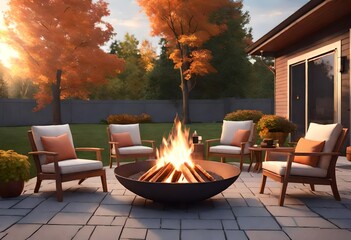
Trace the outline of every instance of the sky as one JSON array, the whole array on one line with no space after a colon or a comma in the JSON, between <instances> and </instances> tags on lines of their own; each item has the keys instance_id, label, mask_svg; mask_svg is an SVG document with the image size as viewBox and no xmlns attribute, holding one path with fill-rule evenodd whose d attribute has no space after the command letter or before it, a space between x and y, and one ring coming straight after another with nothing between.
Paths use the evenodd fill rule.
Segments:
<instances>
[{"instance_id":1,"label":"sky","mask_svg":"<svg viewBox=\"0 0 351 240\"><path fill-rule=\"evenodd\" d=\"M143 13L136 0L104 0L109 3L110 16L105 19L111 24L112 24L116 33L115 39L119 40L123 40L125 34L128 33L133 34L140 42L143 40L149 40L155 48L158 46L159 38L150 36L151 30L149 26L149 22L147 16ZM243 0L244 7L244 11L248 11L250 16L250 22L249 27L252 27L253 41L257 40L309 1L307 0ZM0 29L3 13L6 8L7 0L0 0ZM108 43L104 49L108 49L109 44ZM1 53L1 46L0 48L0 55Z\"/></svg>"}]
</instances>

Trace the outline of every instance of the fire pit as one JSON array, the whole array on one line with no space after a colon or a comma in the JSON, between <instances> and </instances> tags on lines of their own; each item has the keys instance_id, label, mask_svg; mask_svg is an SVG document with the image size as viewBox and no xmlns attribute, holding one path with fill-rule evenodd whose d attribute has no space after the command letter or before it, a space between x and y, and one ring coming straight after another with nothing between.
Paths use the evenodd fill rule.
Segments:
<instances>
[{"instance_id":1,"label":"fire pit","mask_svg":"<svg viewBox=\"0 0 351 240\"><path fill-rule=\"evenodd\" d=\"M164 137L159 151L157 149L157 160L132 163L120 166L115 169L115 176L127 189L145 198L161 202L184 203L200 201L211 197L221 192L231 185L240 175L240 171L238 167L224 163L201 160L193 160L191 156L194 149L194 145L189 139L189 129L183 129L180 121L176 118L173 129L167 140Z\"/></svg>"},{"instance_id":2,"label":"fire pit","mask_svg":"<svg viewBox=\"0 0 351 240\"><path fill-rule=\"evenodd\" d=\"M156 164L155 160L146 161L126 164L118 167L114 170L116 177L123 186L136 194L145 198L159 202L172 203L189 203L204 200L213 196L221 192L227 188L237 179L240 174L240 169L237 167L229 164L211 161L199 160L192 160L197 164L201 165L205 170L221 177L223 179L218 179L214 181L191 183L178 183L156 182L139 181L137 178L130 178L141 172L145 172L151 168Z\"/></svg>"}]
</instances>

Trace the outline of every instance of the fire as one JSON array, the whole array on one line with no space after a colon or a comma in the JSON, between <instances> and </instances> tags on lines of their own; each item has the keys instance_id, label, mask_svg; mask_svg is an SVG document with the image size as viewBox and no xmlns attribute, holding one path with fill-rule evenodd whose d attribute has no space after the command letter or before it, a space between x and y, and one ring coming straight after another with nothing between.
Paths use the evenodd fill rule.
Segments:
<instances>
[{"instance_id":1,"label":"fire","mask_svg":"<svg viewBox=\"0 0 351 240\"><path fill-rule=\"evenodd\" d=\"M182 130L182 123L176 118L172 132L168 137L168 139L163 138L162 145L157 153L157 162L155 166L150 169L138 179L142 181L175 183L189 183L210 181L214 181L214 178L209 174L200 166L194 162L191 156L194 149L193 143L189 139L189 129Z\"/></svg>"}]
</instances>

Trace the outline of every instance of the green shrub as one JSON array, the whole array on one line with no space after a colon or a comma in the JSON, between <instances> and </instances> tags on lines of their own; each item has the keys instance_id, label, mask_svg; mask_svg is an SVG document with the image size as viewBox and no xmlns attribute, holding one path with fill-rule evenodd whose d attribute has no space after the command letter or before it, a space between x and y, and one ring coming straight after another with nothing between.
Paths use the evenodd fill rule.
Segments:
<instances>
[{"instance_id":1,"label":"green shrub","mask_svg":"<svg viewBox=\"0 0 351 240\"><path fill-rule=\"evenodd\" d=\"M286 118L280 116L274 115L265 115L258 121L257 126L257 130L259 133L260 137L264 137L265 136L267 132L280 132L291 133L296 131L297 126Z\"/></svg>"},{"instance_id":2,"label":"green shrub","mask_svg":"<svg viewBox=\"0 0 351 240\"><path fill-rule=\"evenodd\" d=\"M143 123L148 123L152 121L151 117L149 114L143 113L139 115L121 114L112 115L108 116L107 121L108 124L124 124Z\"/></svg>"},{"instance_id":3,"label":"green shrub","mask_svg":"<svg viewBox=\"0 0 351 240\"><path fill-rule=\"evenodd\" d=\"M0 182L4 182L15 181L21 180L28 181L30 176L29 169L30 171L30 164L27 156L19 154L12 150L4 151L5 150L0 150Z\"/></svg>"},{"instance_id":4,"label":"green shrub","mask_svg":"<svg viewBox=\"0 0 351 240\"><path fill-rule=\"evenodd\" d=\"M257 123L261 118L264 115L263 112L256 110L239 110L226 114L224 120L237 121L253 120L254 123Z\"/></svg>"}]
</instances>

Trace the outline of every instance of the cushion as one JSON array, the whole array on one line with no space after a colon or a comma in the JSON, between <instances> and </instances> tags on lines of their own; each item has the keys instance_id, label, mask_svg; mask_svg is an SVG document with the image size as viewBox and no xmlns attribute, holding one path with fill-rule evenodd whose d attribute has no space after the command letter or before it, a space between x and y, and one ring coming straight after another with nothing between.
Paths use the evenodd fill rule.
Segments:
<instances>
[{"instance_id":1,"label":"cushion","mask_svg":"<svg viewBox=\"0 0 351 240\"><path fill-rule=\"evenodd\" d=\"M332 152L335 146L337 140L342 130L342 125L338 123L332 124L324 124L310 123L308 130L305 136L306 139L317 141L325 141L324 147L322 152ZM329 166L331 156L322 156L319 161L318 166L326 170Z\"/></svg>"},{"instance_id":2,"label":"cushion","mask_svg":"<svg viewBox=\"0 0 351 240\"><path fill-rule=\"evenodd\" d=\"M317 141L309 140L304 138L300 138L296 146L295 151L296 152L321 152L323 149L325 142L326 141ZM312 167L316 167L318 165L319 157L317 156L295 156L294 158L294 162L295 162L312 166Z\"/></svg>"},{"instance_id":3,"label":"cushion","mask_svg":"<svg viewBox=\"0 0 351 240\"><path fill-rule=\"evenodd\" d=\"M222 127L222 131L220 141L221 144L227 145L231 145L233 138L233 137L235 134L239 129L246 130L251 130L253 127L253 122L252 120L244 121L228 121L224 120L223 123ZM253 133L253 131L252 131L249 138L249 141L251 141Z\"/></svg>"},{"instance_id":4,"label":"cushion","mask_svg":"<svg viewBox=\"0 0 351 240\"><path fill-rule=\"evenodd\" d=\"M236 146L242 147L241 146L241 142L247 142L249 139L251 131L249 130L238 129L234 135L234 137L233 137L231 145Z\"/></svg>"},{"instance_id":5,"label":"cushion","mask_svg":"<svg viewBox=\"0 0 351 240\"><path fill-rule=\"evenodd\" d=\"M141 139L140 135L139 124L111 124L110 123L109 128L111 135L111 137L113 133L119 133L128 132L130 135L132 139L133 145L141 145Z\"/></svg>"},{"instance_id":6,"label":"cushion","mask_svg":"<svg viewBox=\"0 0 351 240\"><path fill-rule=\"evenodd\" d=\"M68 159L73 159L77 158L75 150L66 132L63 134L56 137L48 136L41 136L41 140L43 147L45 151L55 152L58 153L57 158L58 161L60 161ZM47 157L46 162L47 163L53 162L53 158L49 157Z\"/></svg>"},{"instance_id":7,"label":"cushion","mask_svg":"<svg viewBox=\"0 0 351 240\"><path fill-rule=\"evenodd\" d=\"M129 146L131 147L126 147L120 148L118 149L120 154L152 154L154 150L153 149L153 148L145 146Z\"/></svg>"},{"instance_id":8,"label":"cushion","mask_svg":"<svg viewBox=\"0 0 351 240\"><path fill-rule=\"evenodd\" d=\"M72 173L88 171L102 169L103 165L101 161L96 160L78 159L69 159L71 160L67 160L59 162L58 163L61 173L61 174L65 174ZM48 163L50 164L46 164L42 165L42 171L45 173L55 173L54 163Z\"/></svg>"},{"instance_id":9,"label":"cushion","mask_svg":"<svg viewBox=\"0 0 351 240\"><path fill-rule=\"evenodd\" d=\"M309 166L309 165L292 162L292 165L290 175L301 176L321 177L325 177L327 174L327 170L321 168ZM269 171L273 172L282 176L284 176L286 171L287 163L286 161L264 161L262 164L262 168Z\"/></svg>"},{"instance_id":10,"label":"cushion","mask_svg":"<svg viewBox=\"0 0 351 240\"><path fill-rule=\"evenodd\" d=\"M113 133L111 134L113 142L117 142L119 143L118 146L119 147L133 146L133 142L131 137L129 133L128 132L124 132L122 133Z\"/></svg>"},{"instance_id":11,"label":"cushion","mask_svg":"<svg viewBox=\"0 0 351 240\"><path fill-rule=\"evenodd\" d=\"M217 153L232 154L240 154L241 150L241 148L236 146L226 145L218 145L209 148L209 152L213 153Z\"/></svg>"},{"instance_id":12,"label":"cushion","mask_svg":"<svg viewBox=\"0 0 351 240\"><path fill-rule=\"evenodd\" d=\"M56 125L36 126L32 126L31 128L33 135L34 142L37 150L40 151L44 150L44 148L41 141L41 136L58 136L67 133L68 136L73 146L73 141L72 136L69 125L68 124L64 124L62 125ZM46 159L44 155L40 156L39 157L41 164L45 163Z\"/></svg>"}]
</instances>

